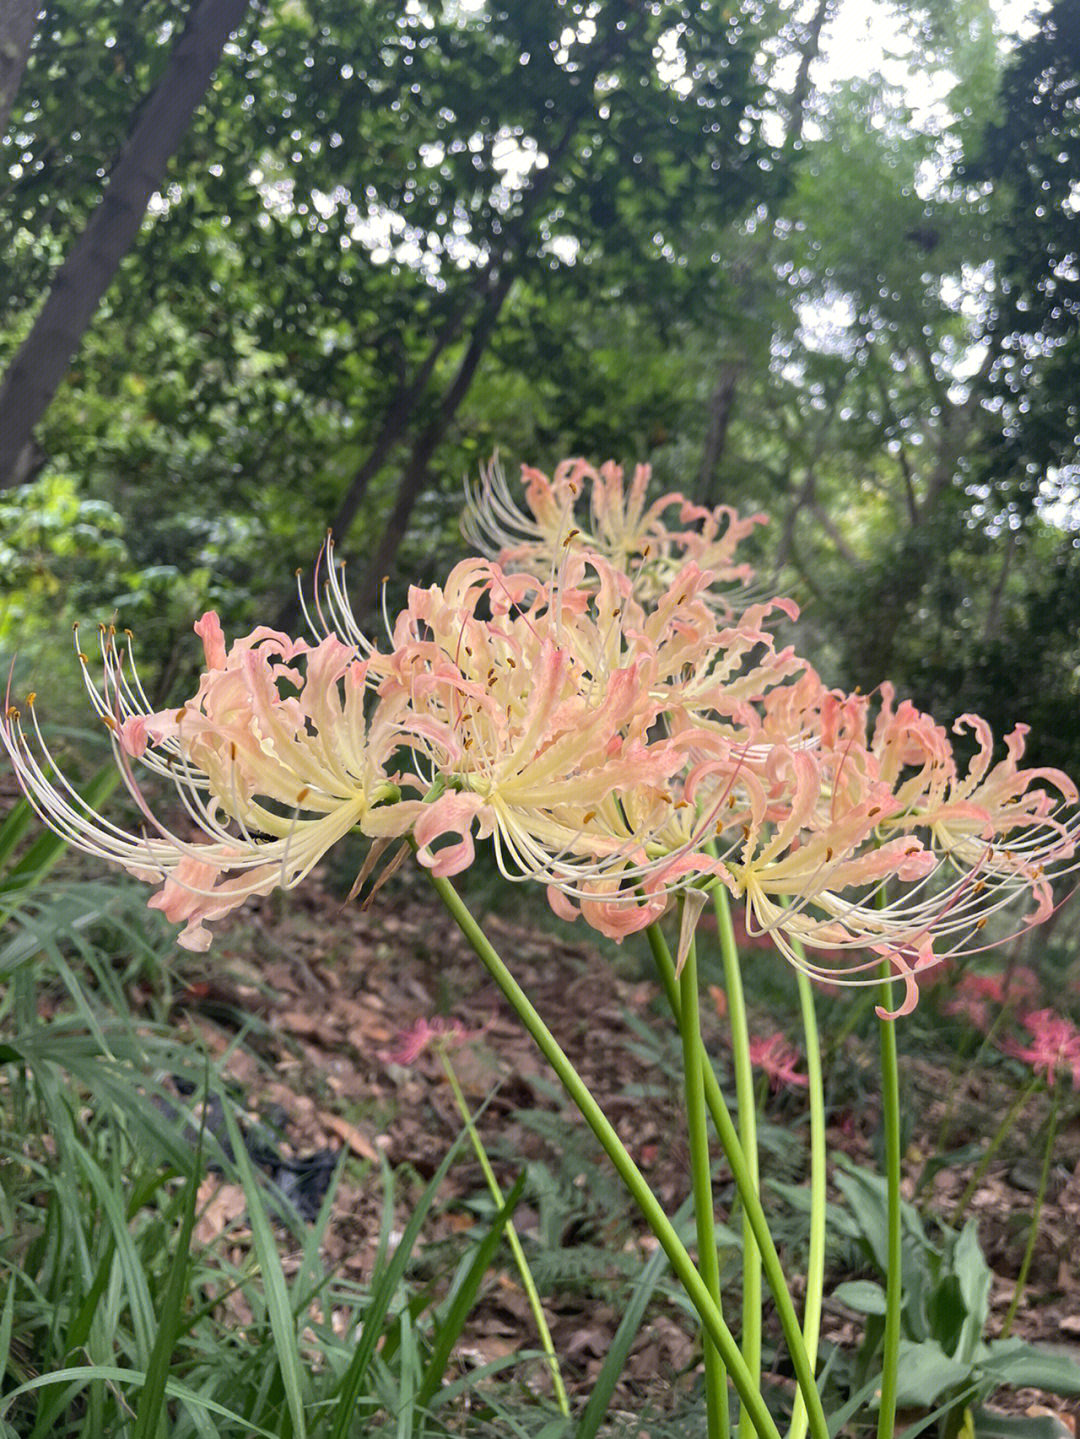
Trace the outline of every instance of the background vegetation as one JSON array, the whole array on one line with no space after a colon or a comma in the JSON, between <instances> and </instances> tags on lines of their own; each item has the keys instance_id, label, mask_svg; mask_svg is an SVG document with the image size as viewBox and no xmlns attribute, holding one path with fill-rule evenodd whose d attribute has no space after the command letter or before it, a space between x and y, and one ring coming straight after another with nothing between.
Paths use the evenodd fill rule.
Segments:
<instances>
[{"instance_id":1,"label":"background vegetation","mask_svg":"<svg viewBox=\"0 0 1080 1439\"><path fill-rule=\"evenodd\" d=\"M772 515L759 547L764 576L802 601L828 678L870 688L886 676L944 718L975 707L1001 727L1029 720L1038 757L1079 767L1077 523L1077 205L1080 6L1064 0L1007 35L987 0L840 8L837 0L751 3L338 4L60 0L11 8L3 50L26 60L21 79L0 76L7 123L0 153L0 538L3 580L0 645L27 653L64 618L121 618L163 693L189 661L192 614L213 604L232 628L277 617L293 624L293 571L308 566L328 526L353 560L354 597L370 609L386 573L394 595L457 555L460 484L497 446L511 472L523 461L549 466L565 453L652 463L662 484ZM869 24L902 56L851 79L850 41Z\"/></svg>"},{"instance_id":2,"label":"background vegetation","mask_svg":"<svg viewBox=\"0 0 1080 1439\"><path fill-rule=\"evenodd\" d=\"M293 574L309 568L328 527L349 559L354 604L374 617L384 575L393 605L410 582L436 580L458 554L461 483L498 449L508 470L574 455L652 463L658 487L772 516L752 542L763 585L803 605L802 644L829 681L870 690L886 678L944 721L976 709L1001 732L1029 722L1032 760L1080 772L1080 193L1080 2L1057 0L1011 30L988 0L651 0L47 0L0 5L0 658L49 710L51 738L91 766L96 738L62 725L80 703L68 626L112 620L135 631L142 673L156 701L183 694L197 660L191 621L214 606L232 635L264 622L298 627ZM144 909L144 891L52 875L60 845L29 842L29 821L2 775L0 830L0 1229L0 1354L6 1367L0 1434L207 1433L419 1433L476 1383L438 1392L451 1344L507 1217L482 1209L449 1281L393 1249L395 1181L426 1216L437 1189L384 1167L372 1228L379 1250L363 1286L331 1273L319 1256L334 1193L312 1229L265 1194L219 1132L203 1142L243 1195L216 1253L189 1253L199 1173L190 1130L162 1123L175 1076L202 1083L189 1032L177 1033L171 933ZM835 1113L865 1113L859 1018L845 1016L834 1039ZM474 1411L471 1433L565 1433L550 1407L525 1423L500 1389ZM973 1055L944 997L911 1020L912 1049ZM948 1110L926 1167L984 1153L988 1121ZM550 1148L547 1201L566 1231L581 1224L579 1169ZM676 1310L657 1264L603 1281L637 1324L655 1292ZM1075 989L1075 903L1040 958L1050 994ZM565 1292L583 1247L556 1241L554 1219L537 1265ZM798 1209L790 1093L769 1139ZM987 1040L975 1057L994 1074L985 1105L1006 1112L1015 1074ZM846 47L866 27L896 53L859 65ZM991 1385L985 1375L951 1388L950 1425ZM526 1092L524 1129L558 1131L563 1119ZM874 1356L847 1356L830 1382L855 1393ZM613 1360L585 1416L596 1433L620 1372ZM853 1219L841 1273L874 1274ZM271 1231L285 1214L296 1244L287 1276L277 1264ZM595 1244L625 1260L620 1215ZM1025 1244L1017 1215L994 1262ZM35 1379L83 1366L63 1390ZM1036 1134L1057 1132L1043 1091ZM938 1270L960 1241L926 1247Z\"/></svg>"}]
</instances>

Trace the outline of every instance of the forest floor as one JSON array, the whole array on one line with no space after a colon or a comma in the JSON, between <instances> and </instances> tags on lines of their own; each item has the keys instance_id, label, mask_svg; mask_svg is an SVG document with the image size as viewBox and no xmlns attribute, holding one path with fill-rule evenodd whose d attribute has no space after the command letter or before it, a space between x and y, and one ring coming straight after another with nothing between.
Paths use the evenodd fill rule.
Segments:
<instances>
[{"instance_id":1,"label":"forest floor","mask_svg":"<svg viewBox=\"0 0 1080 1439\"><path fill-rule=\"evenodd\" d=\"M186 957L176 976L172 1016L223 1060L248 1112L276 1126L284 1151L295 1156L346 1146L358 1162L346 1166L327 1233L327 1260L358 1281L371 1273L383 1201L380 1155L419 1180L431 1176L462 1126L440 1060L430 1049L408 1067L387 1059L403 1032L436 1014L455 1018L478 1035L451 1058L473 1108L487 1104L478 1126L507 1184L525 1163L541 1163L582 1190L580 1215L567 1220L557 1242L599 1254L604 1245L644 1256L655 1242L625 1211L597 1212L591 1177L565 1172L593 1144L522 1029L420 874L413 869L386 886L366 910L315 882L222 925L209 957ZM670 1213L685 1199L689 1184L671 1023L664 1021L659 986L629 953L613 959L595 949L581 926L556 931L522 912L505 888L475 903L486 930L604 1108ZM920 1197L924 1212L948 1220L977 1160L1016 1091L1016 1074L1008 1064L958 1065L956 1048L936 1059L923 1040L912 1046L900 1029L907 1136L904 1183L910 1197L925 1159L938 1153L948 1104L947 1146L960 1157L938 1169ZM1075 1105L1059 1132L1035 1254L1013 1332L1080 1359L1080 1124ZM976 1189L969 1207L993 1276L989 1335L999 1332L1014 1289L1035 1199L1041 1158L1036 1137L1046 1100L1036 1094ZM628 1414L663 1409L696 1383L696 1344L685 1315L669 1302L648 1310L612 1407ZM545 1306L572 1401L581 1407L622 1314L617 1288L604 1273L548 1292ZM853 1030L829 1058L829 1151L871 1167L880 1121L872 1043ZM456 1356L463 1369L538 1346L524 1295L507 1251L486 1284ZM423 1236L426 1251L472 1226L484 1180L468 1146L462 1148ZM766 1120L783 1179L801 1181L807 1134L804 1091L791 1087L767 1094ZM243 1244L243 1192L213 1174L205 1180L199 1238L209 1242L227 1225ZM1074 1436L1077 1418L1067 1401L1023 1389L994 1397L994 1406L1012 1413L1053 1413ZM864 1325L859 1316L827 1300L822 1339L854 1352ZM706 1003L706 1038L726 1088L730 1080L720 1003ZM778 1026L771 1000L758 1001L748 965L752 1026L765 1033ZM522 1237L536 1239L541 1217L526 1199L514 1218ZM567 1143L552 1154L551 1129L529 1122L539 1112L559 1117ZM826 1292L854 1273L831 1258ZM824 1002L829 1023L851 1002L846 994ZM543 1386L547 1377L537 1360L528 1383ZM781 961L761 954L754 964L781 966ZM785 1219L793 1235L804 1221ZM408 1179L396 1192L407 1203Z\"/></svg>"}]
</instances>

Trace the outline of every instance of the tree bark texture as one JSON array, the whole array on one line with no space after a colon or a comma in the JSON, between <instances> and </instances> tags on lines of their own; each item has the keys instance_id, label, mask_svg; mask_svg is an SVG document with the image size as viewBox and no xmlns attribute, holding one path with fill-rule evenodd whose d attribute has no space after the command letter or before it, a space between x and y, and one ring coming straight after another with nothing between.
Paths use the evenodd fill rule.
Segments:
<instances>
[{"instance_id":1,"label":"tree bark texture","mask_svg":"<svg viewBox=\"0 0 1080 1439\"><path fill-rule=\"evenodd\" d=\"M24 459L35 429L46 412L106 290L139 232L150 198L162 183L166 170L208 88L226 41L241 22L250 0L199 0L171 54L159 83L139 109L127 139L110 173L102 199L60 268L30 332L14 358L0 388L0 489L19 483L28 470Z\"/></svg>"},{"instance_id":2,"label":"tree bark texture","mask_svg":"<svg viewBox=\"0 0 1080 1439\"><path fill-rule=\"evenodd\" d=\"M37 26L42 0L5 0L0 6L0 137L6 132L12 107L17 94Z\"/></svg>"},{"instance_id":3,"label":"tree bark texture","mask_svg":"<svg viewBox=\"0 0 1080 1439\"><path fill-rule=\"evenodd\" d=\"M353 597L357 617L361 618L374 608L384 575L389 569L404 537L413 508L426 486L431 458L445 435L469 389L514 279L514 271L508 268L498 279L474 327L470 341L453 380L441 401L437 413L417 438L400 481L395 502L373 557L366 569L361 587Z\"/></svg>"}]
</instances>

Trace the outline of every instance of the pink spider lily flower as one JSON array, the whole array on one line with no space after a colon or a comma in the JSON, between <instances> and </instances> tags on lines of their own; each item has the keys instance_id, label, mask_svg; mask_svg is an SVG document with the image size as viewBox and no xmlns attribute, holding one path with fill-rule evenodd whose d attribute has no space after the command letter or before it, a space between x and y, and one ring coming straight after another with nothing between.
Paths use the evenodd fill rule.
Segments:
<instances>
[{"instance_id":1,"label":"pink spider lily flower","mask_svg":"<svg viewBox=\"0 0 1080 1439\"><path fill-rule=\"evenodd\" d=\"M388 1064L410 1067L430 1048L456 1048L468 1043L481 1034L483 1029L467 1029L459 1019L436 1016L430 1019L422 1017L410 1028L400 1033L394 1046L390 1049L381 1052L379 1057Z\"/></svg>"},{"instance_id":2,"label":"pink spider lily flower","mask_svg":"<svg viewBox=\"0 0 1080 1439\"><path fill-rule=\"evenodd\" d=\"M1065 1072L1071 1076L1073 1089L1080 1090L1080 1030L1062 1016L1048 1008L1024 1015L1020 1021L1032 1037L1031 1045L1024 1046L1013 1040L1004 1040L1002 1047L1006 1053L1029 1064L1036 1074L1043 1073L1048 1087L1053 1087L1058 1073Z\"/></svg>"},{"instance_id":3,"label":"pink spider lily flower","mask_svg":"<svg viewBox=\"0 0 1080 1439\"><path fill-rule=\"evenodd\" d=\"M749 1040L749 1056L752 1064L769 1077L772 1089L778 1091L785 1086L808 1088L809 1082L808 1076L796 1070L800 1057L797 1051L782 1032L777 1032L767 1037Z\"/></svg>"},{"instance_id":4,"label":"pink spider lily flower","mask_svg":"<svg viewBox=\"0 0 1080 1439\"><path fill-rule=\"evenodd\" d=\"M33 740L24 730L18 708L8 703L0 734L22 787L41 819L76 847L116 863L140 879L163 884L149 903L184 928L177 941L188 949L207 950L212 937L207 925L254 896L298 884L331 846L356 826L372 837L387 839L408 832L410 809L385 769L399 742L399 728L389 706L377 705L369 717L368 662L334 638L313 646L262 628L227 649L217 616L209 613L195 625L203 640L208 665L194 698L177 710L151 711L133 666L128 667L111 630L101 630L105 682L100 690L90 681L86 656L79 654L95 707L112 734L117 762L147 827L139 835L120 828L85 804L54 763L33 714ZM172 781L201 840L186 839L155 816L134 773L132 760Z\"/></svg>"},{"instance_id":5,"label":"pink spider lily flower","mask_svg":"<svg viewBox=\"0 0 1080 1439\"><path fill-rule=\"evenodd\" d=\"M945 1013L964 1017L975 1028L985 1033L991 1028L993 1011L1034 1001L1038 996L1042 987L1038 977L1029 967L1017 965L1010 971L994 974L984 974L967 971L958 978L953 995L944 1004Z\"/></svg>"},{"instance_id":6,"label":"pink spider lily flower","mask_svg":"<svg viewBox=\"0 0 1080 1439\"><path fill-rule=\"evenodd\" d=\"M527 513L518 505L496 460L482 472L480 486L468 486L462 527L466 537L480 552L505 564L523 562L540 571L556 572L566 551L574 546L598 553L633 578L635 592L653 598L689 559L711 574L713 605L729 610L729 592L746 586L754 575L750 565L734 562L736 548L766 517L760 514L743 519L728 505L709 509L691 504L679 493L668 493L650 504L646 500L652 469L647 465L636 465L630 485L625 485L623 468L610 461L597 469L577 457L559 463L552 478L531 467L521 467ZM680 528L670 528L664 514L677 509ZM576 512L587 489L589 517Z\"/></svg>"}]
</instances>

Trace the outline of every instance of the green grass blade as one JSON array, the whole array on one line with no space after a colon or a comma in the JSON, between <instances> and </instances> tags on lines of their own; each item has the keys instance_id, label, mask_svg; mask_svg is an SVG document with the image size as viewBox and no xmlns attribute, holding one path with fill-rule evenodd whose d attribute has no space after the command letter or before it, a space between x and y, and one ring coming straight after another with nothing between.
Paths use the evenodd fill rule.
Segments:
<instances>
[{"instance_id":1,"label":"green grass blade","mask_svg":"<svg viewBox=\"0 0 1080 1439\"><path fill-rule=\"evenodd\" d=\"M433 1350L417 1398L420 1408L426 1408L440 1387L452 1351L476 1298L482 1279L490 1268L503 1236L505 1225L512 1215L523 1192L526 1176L523 1170L493 1220L454 1296L440 1325Z\"/></svg>"},{"instance_id":2,"label":"green grass blade","mask_svg":"<svg viewBox=\"0 0 1080 1439\"><path fill-rule=\"evenodd\" d=\"M643 1267L635 1283L633 1293L592 1389L589 1400L575 1433L575 1439L594 1439L604 1419L619 1378L623 1371L649 1301L668 1265L663 1249L658 1247ZM687 1201L673 1219L677 1227L681 1226L690 1207Z\"/></svg>"},{"instance_id":3,"label":"green grass blade","mask_svg":"<svg viewBox=\"0 0 1080 1439\"><path fill-rule=\"evenodd\" d=\"M146 1376L142 1371L111 1365L87 1365L66 1368L49 1374L39 1375L0 1397L0 1419L15 1400L26 1394L57 1384L72 1384L74 1395L92 1383L103 1382L113 1385L143 1386ZM258 1436L258 1439L280 1439L279 1434L264 1428L223 1405L192 1390L178 1381L171 1379L166 1383L166 1395L189 1407L207 1411L234 1423L245 1435Z\"/></svg>"},{"instance_id":4,"label":"green grass blade","mask_svg":"<svg viewBox=\"0 0 1080 1439\"><path fill-rule=\"evenodd\" d=\"M72 1136L70 1140L77 1162L89 1181L103 1210L114 1242L128 1300L139 1361L144 1365L151 1351L155 1320L146 1273L137 1251L128 1226L128 1219L112 1184L86 1148Z\"/></svg>"},{"instance_id":5,"label":"green grass blade","mask_svg":"<svg viewBox=\"0 0 1080 1439\"><path fill-rule=\"evenodd\" d=\"M0 867L2 867L28 828L34 813L26 798L21 798L13 807L0 826ZM0 887L4 881L0 879Z\"/></svg>"},{"instance_id":6,"label":"green grass blade","mask_svg":"<svg viewBox=\"0 0 1080 1439\"><path fill-rule=\"evenodd\" d=\"M13 1275L9 1280L2 1314L0 1314L0 1381L7 1373L13 1323L14 1303L16 1286Z\"/></svg>"},{"instance_id":7,"label":"green grass blade","mask_svg":"<svg viewBox=\"0 0 1080 1439\"><path fill-rule=\"evenodd\" d=\"M256 1256L263 1275L264 1295L282 1384L291 1419L294 1439L306 1439L307 1430L305 1416L306 1389L299 1350L296 1318L293 1314L280 1258L260 1187L229 1100L223 1095L223 1111L234 1154L234 1162L245 1193Z\"/></svg>"},{"instance_id":8,"label":"green grass blade","mask_svg":"<svg viewBox=\"0 0 1080 1439\"><path fill-rule=\"evenodd\" d=\"M346 1439L367 1370L382 1332L385 1317L402 1277L423 1224L439 1189L467 1136L467 1130L461 1130L416 1205L399 1242L373 1290L369 1304L364 1314L361 1339L340 1383L334 1421L328 1439Z\"/></svg>"},{"instance_id":9,"label":"green grass blade","mask_svg":"<svg viewBox=\"0 0 1080 1439\"><path fill-rule=\"evenodd\" d=\"M200 1130L196 1151L194 1170L186 1181L183 1217L163 1297L157 1333L148 1361L146 1382L140 1396L132 1439L150 1439L158 1428L164 1405L166 1386L173 1355L181 1327L190 1261L190 1246L195 1223L202 1151L202 1130Z\"/></svg>"},{"instance_id":10,"label":"green grass blade","mask_svg":"<svg viewBox=\"0 0 1080 1439\"><path fill-rule=\"evenodd\" d=\"M0 881L0 895L15 891L24 892L37 886L59 861L67 846L67 842L53 831L43 830L17 862L9 867L6 874ZM83 798L91 808L96 808L115 790L120 780L120 772L113 764L95 773L82 789ZM0 830L0 846L3 842L3 832ZM7 851L0 850L0 861ZM16 841L7 846L9 852Z\"/></svg>"}]
</instances>

